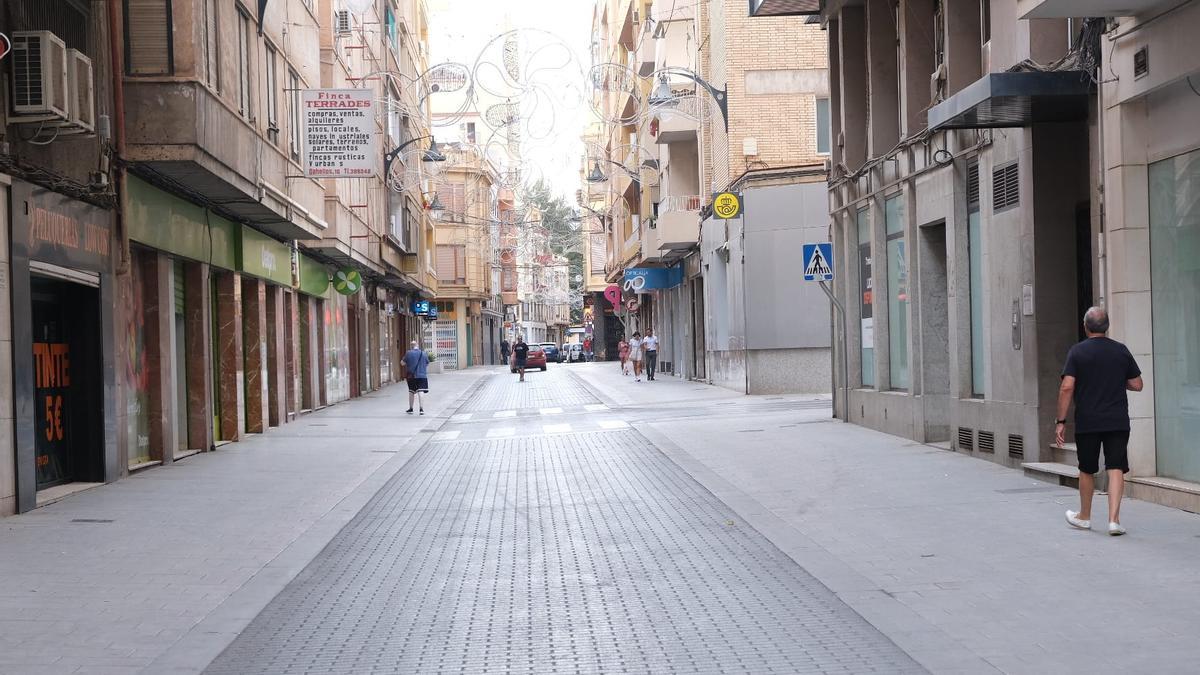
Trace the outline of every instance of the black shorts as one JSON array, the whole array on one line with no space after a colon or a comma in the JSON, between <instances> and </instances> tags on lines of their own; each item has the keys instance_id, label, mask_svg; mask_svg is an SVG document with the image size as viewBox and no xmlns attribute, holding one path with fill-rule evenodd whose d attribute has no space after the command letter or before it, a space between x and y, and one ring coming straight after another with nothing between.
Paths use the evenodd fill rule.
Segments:
<instances>
[{"instance_id":1,"label":"black shorts","mask_svg":"<svg viewBox=\"0 0 1200 675\"><path fill-rule=\"evenodd\" d=\"M419 392L417 391L428 393L429 389L428 378L421 378L411 377L407 379L408 388L410 392Z\"/></svg>"},{"instance_id":2,"label":"black shorts","mask_svg":"<svg viewBox=\"0 0 1200 675\"><path fill-rule=\"evenodd\" d=\"M1077 432L1075 436L1080 473L1094 474L1099 471L1099 457L1103 449L1105 470L1121 469L1125 473L1129 472L1127 449L1130 431L1122 431L1094 432Z\"/></svg>"},{"instance_id":3,"label":"black shorts","mask_svg":"<svg viewBox=\"0 0 1200 675\"><path fill-rule=\"evenodd\" d=\"M527 360L523 359L517 358L514 363L514 368L518 369L522 369L526 368L527 364Z\"/></svg>"}]
</instances>

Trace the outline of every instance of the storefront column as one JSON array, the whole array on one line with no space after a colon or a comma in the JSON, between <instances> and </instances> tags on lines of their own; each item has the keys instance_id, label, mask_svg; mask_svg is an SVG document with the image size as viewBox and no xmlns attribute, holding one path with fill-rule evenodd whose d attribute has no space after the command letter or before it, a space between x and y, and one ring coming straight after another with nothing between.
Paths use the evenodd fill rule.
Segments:
<instances>
[{"instance_id":1,"label":"storefront column","mask_svg":"<svg viewBox=\"0 0 1200 675\"><path fill-rule=\"evenodd\" d=\"M208 451L214 447L213 370L211 366L213 357L212 340L208 330L211 324L212 300L209 278L210 267L203 263L187 263L185 270L185 341L188 346L189 356L186 363L188 439L187 447L196 450Z\"/></svg>"},{"instance_id":2,"label":"storefront column","mask_svg":"<svg viewBox=\"0 0 1200 675\"><path fill-rule=\"evenodd\" d=\"M247 433L263 433L269 424L268 405L268 380L267 355L268 329L266 310L266 285L263 281L245 276L242 280L245 372L245 407L246 429Z\"/></svg>"},{"instance_id":3,"label":"storefront column","mask_svg":"<svg viewBox=\"0 0 1200 675\"><path fill-rule=\"evenodd\" d=\"M174 446L173 425L175 404L172 362L173 344L171 333L173 319L171 265L170 257L155 251L143 251L134 256L134 262L140 266L145 285L142 297L146 353L149 379L149 442L151 459L169 463L173 460Z\"/></svg>"},{"instance_id":4,"label":"storefront column","mask_svg":"<svg viewBox=\"0 0 1200 675\"><path fill-rule=\"evenodd\" d=\"M316 386L315 392L317 396L314 402L314 408L328 405L327 380L325 376L327 367L326 356L325 305L324 300L315 299L311 300L312 308L312 316L315 329L315 339L313 343L313 350L316 356L316 369L313 375Z\"/></svg>"},{"instance_id":5,"label":"storefront column","mask_svg":"<svg viewBox=\"0 0 1200 675\"><path fill-rule=\"evenodd\" d=\"M217 295L219 360L221 379L219 386L221 440L238 441L245 428L244 404L244 390L242 384L244 379L241 276L235 273L222 273L217 276Z\"/></svg>"},{"instance_id":6,"label":"storefront column","mask_svg":"<svg viewBox=\"0 0 1200 675\"><path fill-rule=\"evenodd\" d=\"M285 314L283 325L284 333L286 396L285 406L289 421L293 420L299 409L298 404L300 400L300 337L301 323L298 318L300 309L300 293L288 291L284 292Z\"/></svg>"},{"instance_id":7,"label":"storefront column","mask_svg":"<svg viewBox=\"0 0 1200 675\"><path fill-rule=\"evenodd\" d=\"M285 306L284 289L280 286L263 284L265 288L265 322L263 328L266 345L265 384L267 392L267 415L270 426L279 426L287 421L287 402L286 383L288 382L286 370L287 353L285 339Z\"/></svg>"}]
</instances>

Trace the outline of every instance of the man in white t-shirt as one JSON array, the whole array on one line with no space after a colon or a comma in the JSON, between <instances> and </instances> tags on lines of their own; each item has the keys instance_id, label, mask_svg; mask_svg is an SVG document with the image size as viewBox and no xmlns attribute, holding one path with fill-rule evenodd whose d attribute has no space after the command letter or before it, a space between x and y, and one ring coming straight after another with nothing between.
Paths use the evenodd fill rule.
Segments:
<instances>
[{"instance_id":1,"label":"man in white t-shirt","mask_svg":"<svg viewBox=\"0 0 1200 675\"><path fill-rule=\"evenodd\" d=\"M648 329L645 337L642 342L643 348L645 353L645 357L647 380L651 381L655 380L656 367L657 361L658 339L654 334L652 329Z\"/></svg>"},{"instance_id":2,"label":"man in white t-shirt","mask_svg":"<svg viewBox=\"0 0 1200 675\"><path fill-rule=\"evenodd\" d=\"M629 343L629 358L632 363L636 382L640 382L643 363L643 341L640 332L635 332Z\"/></svg>"}]
</instances>

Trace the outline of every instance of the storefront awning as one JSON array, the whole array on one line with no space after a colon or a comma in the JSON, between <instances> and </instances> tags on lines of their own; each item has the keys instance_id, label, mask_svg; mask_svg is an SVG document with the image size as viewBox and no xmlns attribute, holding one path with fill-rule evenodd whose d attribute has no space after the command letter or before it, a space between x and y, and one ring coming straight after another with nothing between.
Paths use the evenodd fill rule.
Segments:
<instances>
[{"instance_id":1,"label":"storefront awning","mask_svg":"<svg viewBox=\"0 0 1200 675\"><path fill-rule=\"evenodd\" d=\"M749 0L749 16L754 17L808 15L820 14L820 0Z\"/></svg>"},{"instance_id":2,"label":"storefront awning","mask_svg":"<svg viewBox=\"0 0 1200 675\"><path fill-rule=\"evenodd\" d=\"M1054 72L1014 72L990 73L928 110L929 129L1021 127L1041 123L1073 121L1087 118L1088 100L1092 87L1091 79L1086 73L1078 71Z\"/></svg>"}]
</instances>

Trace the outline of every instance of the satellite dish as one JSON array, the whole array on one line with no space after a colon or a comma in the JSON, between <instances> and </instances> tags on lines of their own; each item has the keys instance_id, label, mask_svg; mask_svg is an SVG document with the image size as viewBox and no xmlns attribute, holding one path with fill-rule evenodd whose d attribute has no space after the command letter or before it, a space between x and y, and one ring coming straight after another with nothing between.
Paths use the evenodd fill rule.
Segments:
<instances>
[{"instance_id":1,"label":"satellite dish","mask_svg":"<svg viewBox=\"0 0 1200 675\"><path fill-rule=\"evenodd\" d=\"M343 0L344 5L351 13L358 15L364 14L370 10L375 4L374 0Z\"/></svg>"}]
</instances>

